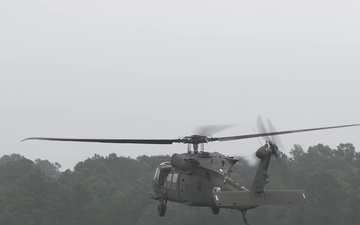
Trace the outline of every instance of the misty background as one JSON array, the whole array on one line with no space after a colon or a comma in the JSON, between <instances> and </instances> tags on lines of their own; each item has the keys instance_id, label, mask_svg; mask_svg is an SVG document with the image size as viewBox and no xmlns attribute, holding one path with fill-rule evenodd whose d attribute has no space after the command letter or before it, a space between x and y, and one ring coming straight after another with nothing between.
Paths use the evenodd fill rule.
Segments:
<instances>
[{"instance_id":1,"label":"misty background","mask_svg":"<svg viewBox=\"0 0 360 225\"><path fill-rule=\"evenodd\" d=\"M284 130L359 123L360 69L360 3L356 1L303 1L299 2L277 1L180 1L80 1L2 1L0 3L0 154L18 153L30 159L40 158L59 163L66 169L95 154L106 155L114 152L118 155L127 156L169 154L186 151L186 145L176 144L171 146L70 143L35 141L19 142L25 138L34 136L80 138L175 138L193 134L198 126L217 124L237 124L213 136L252 134L258 115L269 117L278 130ZM286 149L280 149L286 153L297 143L304 148L321 143L334 148L341 143L353 143L358 151L360 147L360 128L341 129L280 136ZM206 150L251 158L261 143L256 139L207 144Z\"/></svg>"}]
</instances>

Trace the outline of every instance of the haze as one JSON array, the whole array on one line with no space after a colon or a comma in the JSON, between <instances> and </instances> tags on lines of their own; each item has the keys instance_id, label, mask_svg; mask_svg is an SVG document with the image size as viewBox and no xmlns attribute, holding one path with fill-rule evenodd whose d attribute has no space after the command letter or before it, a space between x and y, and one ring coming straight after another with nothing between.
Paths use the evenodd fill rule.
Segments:
<instances>
[{"instance_id":1,"label":"haze","mask_svg":"<svg viewBox=\"0 0 360 225\"><path fill-rule=\"evenodd\" d=\"M118 155L127 156L169 154L186 151L186 146L178 144L168 146L71 143L37 141L19 142L24 138L34 136L80 138L174 138L193 134L198 126L216 124L234 124L238 125L213 135L218 136L252 134L258 114L270 118L278 130L284 130L359 123L360 69L360 3L356 1L167 1L40 1L0 1L0 8L0 113L1 155L17 153L31 159L41 158L60 163L66 169L95 154L106 155L114 152ZM286 154L296 142L305 148L321 143L334 148L341 143L353 143L359 152L360 146L360 127L281 136ZM260 145L256 139L222 143L213 143L206 145L207 151L219 151L224 154L251 157Z\"/></svg>"}]
</instances>

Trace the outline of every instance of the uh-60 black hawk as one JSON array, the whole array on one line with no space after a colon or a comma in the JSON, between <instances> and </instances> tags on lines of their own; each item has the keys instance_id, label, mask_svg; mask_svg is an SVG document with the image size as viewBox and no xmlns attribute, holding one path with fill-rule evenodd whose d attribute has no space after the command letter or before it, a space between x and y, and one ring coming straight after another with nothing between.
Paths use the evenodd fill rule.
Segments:
<instances>
[{"instance_id":1,"label":"uh-60 black hawk","mask_svg":"<svg viewBox=\"0 0 360 225\"><path fill-rule=\"evenodd\" d=\"M209 207L214 215L218 214L221 208L233 209L241 211L244 223L248 224L246 216L247 210L255 208L261 205L271 205L286 204L290 205L307 203L307 198L304 190L265 190L265 185L269 176L267 172L272 154L273 156L278 157L278 148L274 140L267 138L266 144L262 146L255 152L260 161L252 183L251 187L247 188L238 183L230 176L232 167L240 160L236 158L227 156L217 152L211 153L204 151L203 145L210 142L219 141L221 142L260 137L271 137L277 135L302 132L359 126L360 124L355 124L336 126L294 130L282 131L277 132L275 131L268 132L260 119L258 123L261 133L234 136L220 137L212 137L204 134L187 136L182 138L174 139L87 139L32 137L23 140L73 141L80 142L115 143L138 144L163 144L183 143L188 144L188 149L187 153L177 154L173 154L170 161L161 163L156 170L153 180L153 186L154 192L153 199L160 201L157 208L159 216L163 217L166 212L167 201L176 202L191 206ZM226 127L217 126L206 129L208 131L221 130ZM270 122L268 126L273 126Z\"/></svg>"}]
</instances>

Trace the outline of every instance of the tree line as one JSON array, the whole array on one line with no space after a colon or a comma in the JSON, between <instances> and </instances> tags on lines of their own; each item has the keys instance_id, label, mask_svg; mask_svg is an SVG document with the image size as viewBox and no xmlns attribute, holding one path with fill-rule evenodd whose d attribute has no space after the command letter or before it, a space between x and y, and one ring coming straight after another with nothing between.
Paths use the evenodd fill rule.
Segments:
<instances>
[{"instance_id":1,"label":"tree line","mask_svg":"<svg viewBox=\"0 0 360 225\"><path fill-rule=\"evenodd\" d=\"M13 225L120 225L157 225L166 224L171 225L184 224L193 225L238 224L242 223L241 213L235 210L221 210L219 215L213 215L210 209L206 208L191 207L169 202L166 217L160 218L157 214L157 202L151 199L153 174L156 168L161 162L169 161L170 156L141 156L135 159L118 156L114 153L105 157L97 155L78 163L73 170L60 171L61 165L44 160L39 159L32 161L18 154L4 155L0 160L0 224ZM305 189L310 203L299 206L261 206L248 212L249 222L253 224L283 225L288 224L298 225L311 224L337 225L341 224L354 225L360 223L360 153L355 151L353 144L341 144L335 149L319 144L308 148L305 152L300 145L295 145L291 150L289 155L280 154L280 160L272 160L269 171L270 177L266 189ZM257 165L252 164L245 160L241 160L234 167L232 177L243 185L249 187L252 181Z\"/></svg>"}]
</instances>

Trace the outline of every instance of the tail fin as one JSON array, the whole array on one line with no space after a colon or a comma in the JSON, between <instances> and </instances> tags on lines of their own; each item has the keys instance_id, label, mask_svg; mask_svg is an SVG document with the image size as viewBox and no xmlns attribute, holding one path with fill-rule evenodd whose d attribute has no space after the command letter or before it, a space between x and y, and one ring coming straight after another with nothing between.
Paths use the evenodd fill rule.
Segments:
<instances>
[{"instance_id":1,"label":"tail fin","mask_svg":"<svg viewBox=\"0 0 360 225\"><path fill-rule=\"evenodd\" d=\"M268 173L268 169L272 153L271 149L269 148L268 144L265 144L265 145L261 147L257 150L256 155L260 160L255 176L252 183L251 189L253 192L260 193L264 192L264 188L266 183L268 183L267 178L269 177Z\"/></svg>"}]
</instances>

